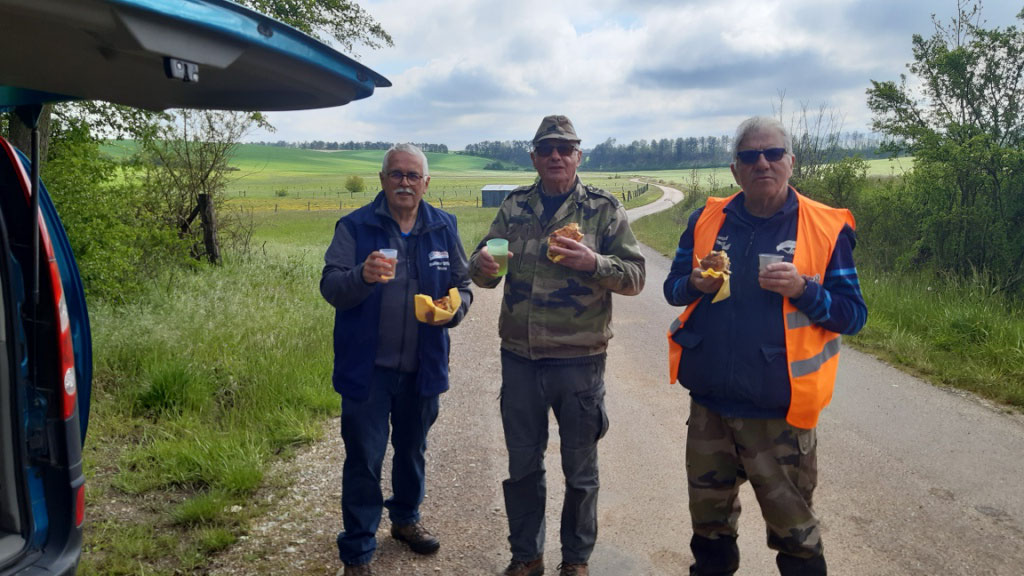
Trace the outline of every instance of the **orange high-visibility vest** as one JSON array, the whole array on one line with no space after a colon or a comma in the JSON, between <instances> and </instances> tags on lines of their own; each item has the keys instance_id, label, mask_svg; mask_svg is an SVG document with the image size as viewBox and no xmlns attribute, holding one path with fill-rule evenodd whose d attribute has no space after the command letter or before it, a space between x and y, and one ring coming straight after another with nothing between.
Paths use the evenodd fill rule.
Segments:
<instances>
[{"instance_id":1,"label":"orange high-visibility vest","mask_svg":"<svg viewBox=\"0 0 1024 576\"><path fill-rule=\"evenodd\" d=\"M820 412L831 400L838 364L841 336L812 323L809 318L784 297L782 301L788 369L791 389L791 399L786 419L792 426L807 429L815 428ZM798 205L797 235L793 263L802 275L823 279L838 237L845 224L855 229L855 221L849 210L832 208L797 193ZM725 220L724 208L736 195L725 198L709 198L705 207L695 226L694 235L693 268L699 266L699 255L705 255L714 249L715 240ZM682 349L672 338L673 334L683 326L696 307L703 300L703 296L686 307L668 330L670 384L677 381Z\"/></svg>"}]
</instances>

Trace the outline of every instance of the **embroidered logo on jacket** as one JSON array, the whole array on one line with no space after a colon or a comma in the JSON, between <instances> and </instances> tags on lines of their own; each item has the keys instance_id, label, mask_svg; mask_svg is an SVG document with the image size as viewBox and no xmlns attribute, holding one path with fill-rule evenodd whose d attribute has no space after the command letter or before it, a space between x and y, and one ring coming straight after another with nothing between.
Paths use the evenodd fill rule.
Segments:
<instances>
[{"instance_id":1,"label":"embroidered logo on jacket","mask_svg":"<svg viewBox=\"0 0 1024 576\"><path fill-rule=\"evenodd\" d=\"M428 255L428 264L431 268L435 268L439 271L444 271L448 270L450 266L449 259L449 255L447 251L431 251Z\"/></svg>"},{"instance_id":2,"label":"embroidered logo on jacket","mask_svg":"<svg viewBox=\"0 0 1024 576\"><path fill-rule=\"evenodd\" d=\"M776 248L776 251L784 253L792 256L795 252L796 242L795 240L789 240L779 243Z\"/></svg>"},{"instance_id":3,"label":"embroidered logo on jacket","mask_svg":"<svg viewBox=\"0 0 1024 576\"><path fill-rule=\"evenodd\" d=\"M731 247L731 243L730 243L727 235L725 236L717 236L715 243L719 250L728 251Z\"/></svg>"}]
</instances>

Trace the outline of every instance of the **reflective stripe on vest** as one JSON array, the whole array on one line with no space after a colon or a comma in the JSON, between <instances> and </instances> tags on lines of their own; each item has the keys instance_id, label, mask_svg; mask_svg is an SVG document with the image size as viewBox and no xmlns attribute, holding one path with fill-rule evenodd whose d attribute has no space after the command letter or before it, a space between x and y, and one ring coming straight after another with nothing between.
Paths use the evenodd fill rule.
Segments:
<instances>
[{"instance_id":1,"label":"reflective stripe on vest","mask_svg":"<svg viewBox=\"0 0 1024 576\"><path fill-rule=\"evenodd\" d=\"M820 412L831 400L838 363L841 337L814 324L786 298L782 298L782 312L786 325L786 348L791 390L791 399L786 418L791 425L809 430L816 425ZM844 225L856 226L849 210L832 208L797 193L798 205L797 237L793 263L801 274L811 277L824 278L837 239ZM710 198L694 229L694 268L699 264L698 254L706 254L712 250L718 233L725 219L724 208L736 195L724 199ZM685 308L668 333L671 383L677 381L682 349L671 337L673 333L681 329L701 298Z\"/></svg>"}]
</instances>

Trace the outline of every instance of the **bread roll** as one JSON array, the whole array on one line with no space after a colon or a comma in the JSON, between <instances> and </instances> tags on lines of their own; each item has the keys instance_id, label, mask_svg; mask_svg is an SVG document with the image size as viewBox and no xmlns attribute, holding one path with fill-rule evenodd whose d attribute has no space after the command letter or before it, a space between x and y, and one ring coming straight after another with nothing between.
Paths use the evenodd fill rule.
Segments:
<instances>
[{"instance_id":1,"label":"bread roll","mask_svg":"<svg viewBox=\"0 0 1024 576\"><path fill-rule=\"evenodd\" d=\"M547 253L547 257L552 261L557 263L564 258L564 255L557 254L551 251L552 240L556 237L564 237L579 241L583 239L584 235L579 229L579 225L575 222L572 222L555 231L549 236L549 247Z\"/></svg>"}]
</instances>

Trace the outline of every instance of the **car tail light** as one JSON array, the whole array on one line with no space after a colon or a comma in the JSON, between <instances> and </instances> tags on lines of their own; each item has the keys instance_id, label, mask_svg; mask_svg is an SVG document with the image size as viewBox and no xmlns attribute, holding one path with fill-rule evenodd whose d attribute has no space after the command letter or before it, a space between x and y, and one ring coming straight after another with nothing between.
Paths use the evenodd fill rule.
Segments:
<instances>
[{"instance_id":1,"label":"car tail light","mask_svg":"<svg viewBox=\"0 0 1024 576\"><path fill-rule=\"evenodd\" d=\"M60 360L60 374L62 385L62 404L64 420L68 420L74 413L77 397L77 382L74 363L74 353L69 313L60 276L60 271L45 224L40 215L40 223L41 247L46 255L51 283L57 322L57 334L58 356Z\"/></svg>"},{"instance_id":2,"label":"car tail light","mask_svg":"<svg viewBox=\"0 0 1024 576\"><path fill-rule=\"evenodd\" d=\"M84 484L79 486L75 490L75 527L81 527L84 522L84 511L85 507L84 496Z\"/></svg>"}]
</instances>

